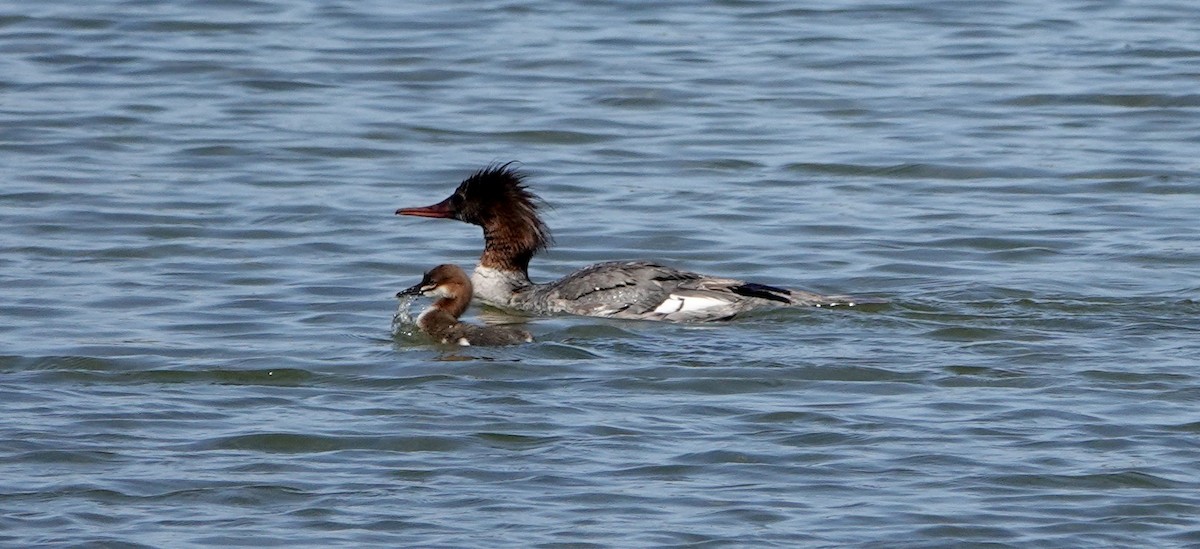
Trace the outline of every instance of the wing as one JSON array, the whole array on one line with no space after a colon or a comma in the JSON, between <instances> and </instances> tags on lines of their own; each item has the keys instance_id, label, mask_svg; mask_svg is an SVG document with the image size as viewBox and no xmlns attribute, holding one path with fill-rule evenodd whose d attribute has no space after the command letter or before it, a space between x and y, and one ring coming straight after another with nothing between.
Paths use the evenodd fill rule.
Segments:
<instances>
[{"instance_id":1,"label":"wing","mask_svg":"<svg viewBox=\"0 0 1200 549\"><path fill-rule=\"evenodd\" d=\"M676 321L702 321L725 320L748 310L784 306L811 306L822 307L855 304L845 296L830 296L726 278L711 277L692 272L678 270L653 263L633 261L601 263L582 269L548 285L547 304L562 303L562 308L554 311L605 317Z\"/></svg>"},{"instance_id":2,"label":"wing","mask_svg":"<svg viewBox=\"0 0 1200 549\"><path fill-rule=\"evenodd\" d=\"M654 262L611 262L594 265L571 274L551 284L552 299L561 299L587 311L592 316L678 321L702 321L726 319L747 308L746 298L753 294L739 294L730 289L746 285L738 280L707 277L696 273L669 268L655 263Z\"/></svg>"},{"instance_id":3,"label":"wing","mask_svg":"<svg viewBox=\"0 0 1200 549\"><path fill-rule=\"evenodd\" d=\"M667 299L673 289L688 282L701 280L701 275L673 269L649 262L608 262L590 266L570 274L549 284L551 300L560 300L591 311L589 314L600 316L638 317L652 311Z\"/></svg>"}]
</instances>

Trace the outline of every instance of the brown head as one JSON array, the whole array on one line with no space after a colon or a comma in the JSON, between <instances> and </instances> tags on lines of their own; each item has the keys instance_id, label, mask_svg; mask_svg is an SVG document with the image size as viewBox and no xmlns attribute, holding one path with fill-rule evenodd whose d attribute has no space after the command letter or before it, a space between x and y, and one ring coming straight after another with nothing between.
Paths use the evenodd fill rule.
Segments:
<instances>
[{"instance_id":1,"label":"brown head","mask_svg":"<svg viewBox=\"0 0 1200 549\"><path fill-rule=\"evenodd\" d=\"M420 283L397 293L397 297L409 295L420 295L439 298L432 304L435 308L443 310L458 318L468 307L471 299L472 291L472 285L468 276L460 267L450 264L442 264L426 272Z\"/></svg>"},{"instance_id":2,"label":"brown head","mask_svg":"<svg viewBox=\"0 0 1200 549\"><path fill-rule=\"evenodd\" d=\"M538 214L540 199L524 185L525 174L512 167L512 162L500 165L493 164L478 171L463 181L449 198L431 206L397 209L396 214L422 217L454 219L483 227L485 241L485 250L480 262L483 266L506 270L516 269L526 274L529 261L535 253L546 248L553 241L550 232Z\"/></svg>"}]
</instances>

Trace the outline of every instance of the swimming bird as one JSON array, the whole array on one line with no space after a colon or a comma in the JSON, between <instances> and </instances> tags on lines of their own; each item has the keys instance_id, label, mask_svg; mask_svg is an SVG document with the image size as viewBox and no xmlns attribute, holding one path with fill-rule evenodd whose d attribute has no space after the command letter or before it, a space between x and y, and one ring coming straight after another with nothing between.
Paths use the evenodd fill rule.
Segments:
<instances>
[{"instance_id":1,"label":"swimming bird","mask_svg":"<svg viewBox=\"0 0 1200 549\"><path fill-rule=\"evenodd\" d=\"M426 272L419 283L396 294L398 298L411 295L420 295L438 298L417 317L417 324L420 329L435 340L444 344L497 346L533 342L531 333L516 328L499 326L479 326L463 322L458 319L469 306L472 294L472 284L465 272L458 265L442 264Z\"/></svg>"},{"instance_id":2,"label":"swimming bird","mask_svg":"<svg viewBox=\"0 0 1200 549\"><path fill-rule=\"evenodd\" d=\"M647 261L621 261L593 264L549 283L534 284L528 277L528 264L534 255L550 246L552 235L539 215L541 200L525 185L526 175L508 163L488 165L463 180L451 196L432 206L397 209L396 215L453 219L482 227L485 241L482 256L472 275L475 297L498 308L536 315L567 314L628 319L671 321L702 321L725 320L748 311L778 307L818 307L849 306L878 300L859 300L846 296L832 296L680 270Z\"/></svg>"}]
</instances>

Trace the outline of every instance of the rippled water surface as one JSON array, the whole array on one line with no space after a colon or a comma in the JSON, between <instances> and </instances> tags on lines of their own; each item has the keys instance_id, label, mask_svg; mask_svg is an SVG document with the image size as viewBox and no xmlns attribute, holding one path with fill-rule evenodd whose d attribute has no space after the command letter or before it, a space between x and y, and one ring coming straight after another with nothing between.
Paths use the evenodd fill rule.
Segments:
<instances>
[{"instance_id":1,"label":"rippled water surface","mask_svg":"<svg viewBox=\"0 0 1200 549\"><path fill-rule=\"evenodd\" d=\"M0 2L0 475L0 546L608 547L1193 546L1200 544L1200 163L1200 7L1191 1L794 2L262 2ZM866 310L780 310L706 326L576 318L531 319L536 344L499 349L438 347L417 335L390 333L396 293L438 262L473 265L482 243L478 228L450 221L394 217L394 208L435 203L478 166L518 159L545 201L558 244L532 264L539 280L600 260L650 258L694 270L825 292L884 297L891 304Z\"/></svg>"}]
</instances>

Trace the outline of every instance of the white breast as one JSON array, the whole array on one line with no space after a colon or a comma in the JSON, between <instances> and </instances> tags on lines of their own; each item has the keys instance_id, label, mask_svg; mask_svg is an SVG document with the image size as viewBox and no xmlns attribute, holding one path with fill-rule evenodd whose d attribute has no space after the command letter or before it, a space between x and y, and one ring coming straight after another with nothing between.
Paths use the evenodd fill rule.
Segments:
<instances>
[{"instance_id":1,"label":"white breast","mask_svg":"<svg viewBox=\"0 0 1200 549\"><path fill-rule=\"evenodd\" d=\"M476 298L486 303L494 306L507 307L511 302L515 287L510 273L487 267L477 266L473 272L471 279L474 289L473 293Z\"/></svg>"}]
</instances>

